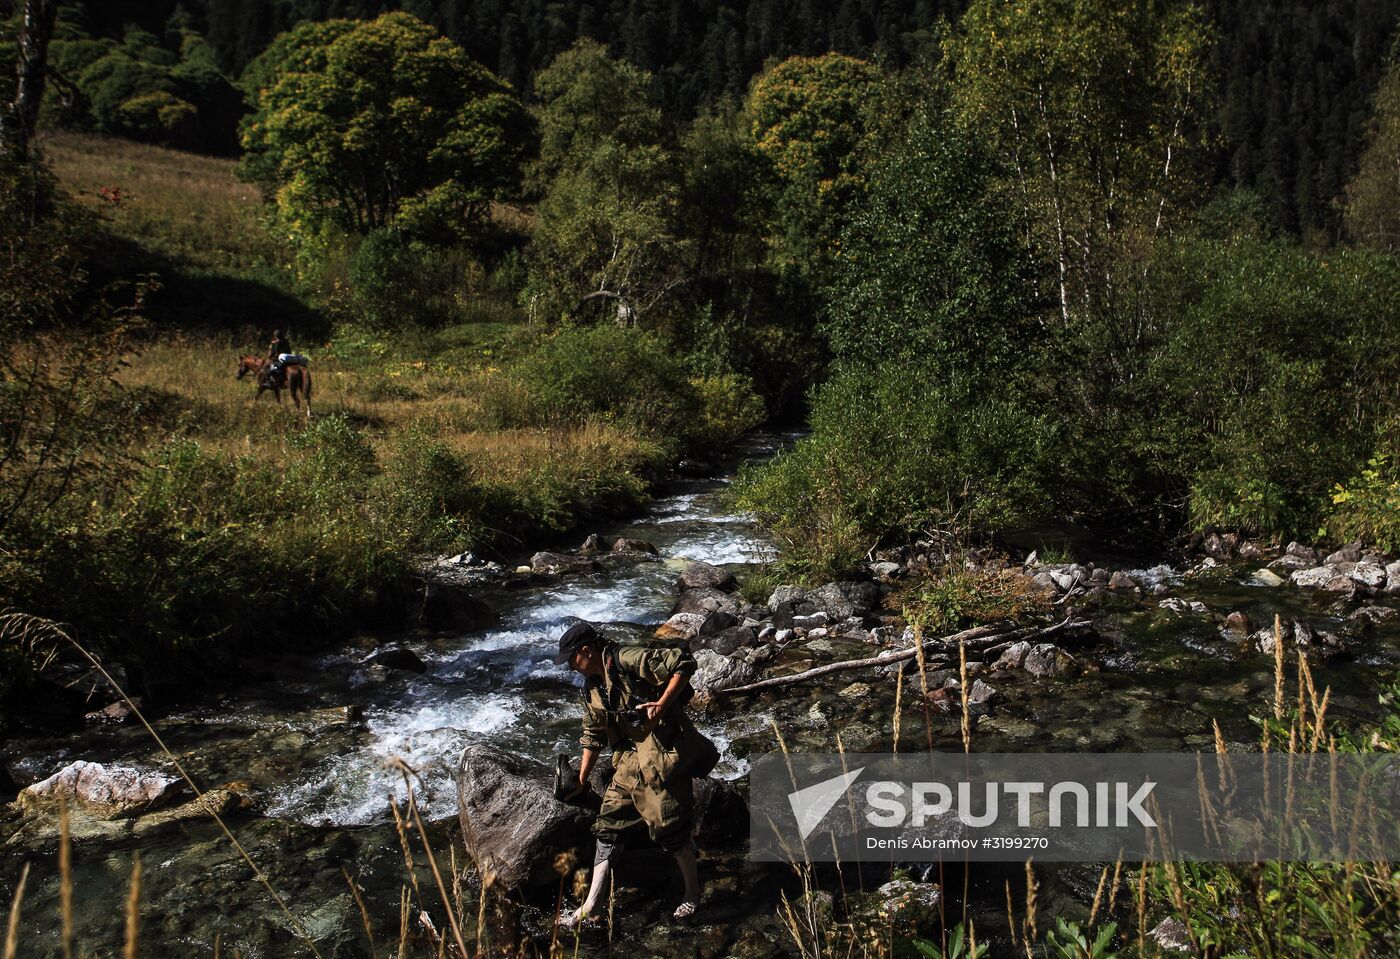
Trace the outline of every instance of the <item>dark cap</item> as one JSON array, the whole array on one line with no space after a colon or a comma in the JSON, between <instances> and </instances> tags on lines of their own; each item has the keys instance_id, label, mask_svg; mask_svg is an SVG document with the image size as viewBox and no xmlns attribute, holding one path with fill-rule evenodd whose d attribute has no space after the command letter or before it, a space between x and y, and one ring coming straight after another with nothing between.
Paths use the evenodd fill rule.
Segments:
<instances>
[{"instance_id":1,"label":"dark cap","mask_svg":"<svg viewBox=\"0 0 1400 959\"><path fill-rule=\"evenodd\" d=\"M592 626L585 622L579 622L569 627L560 637L558 653L554 658L555 664L562 664L568 662L574 653L584 646L596 646L600 644L601 637Z\"/></svg>"}]
</instances>

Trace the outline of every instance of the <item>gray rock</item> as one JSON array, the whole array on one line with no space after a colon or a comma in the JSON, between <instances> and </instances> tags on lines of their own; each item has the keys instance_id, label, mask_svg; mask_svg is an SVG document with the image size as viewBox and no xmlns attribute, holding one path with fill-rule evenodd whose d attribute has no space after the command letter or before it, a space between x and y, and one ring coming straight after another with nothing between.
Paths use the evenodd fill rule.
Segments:
<instances>
[{"instance_id":1,"label":"gray rock","mask_svg":"<svg viewBox=\"0 0 1400 959\"><path fill-rule=\"evenodd\" d=\"M867 697L871 691L871 687L866 683L858 681L849 685L838 692L839 696L850 699L858 699Z\"/></svg>"},{"instance_id":2,"label":"gray rock","mask_svg":"<svg viewBox=\"0 0 1400 959\"><path fill-rule=\"evenodd\" d=\"M801 628L809 630L828 625L829 620L828 615L821 610L809 615L800 615L792 617L791 624L793 628Z\"/></svg>"},{"instance_id":3,"label":"gray rock","mask_svg":"<svg viewBox=\"0 0 1400 959\"><path fill-rule=\"evenodd\" d=\"M979 706L990 705L999 695L996 689L980 679L974 679L968 694L968 702L970 706Z\"/></svg>"},{"instance_id":4,"label":"gray rock","mask_svg":"<svg viewBox=\"0 0 1400 959\"><path fill-rule=\"evenodd\" d=\"M530 567L533 572L550 574L591 572L599 569L599 564L588 556L542 551L531 556Z\"/></svg>"},{"instance_id":5,"label":"gray rock","mask_svg":"<svg viewBox=\"0 0 1400 959\"><path fill-rule=\"evenodd\" d=\"M888 582L898 578L903 575L904 570L899 564L894 562L885 561L872 564L870 568L872 574L879 580Z\"/></svg>"},{"instance_id":6,"label":"gray rock","mask_svg":"<svg viewBox=\"0 0 1400 959\"><path fill-rule=\"evenodd\" d=\"M1021 667L1034 676L1041 677L1060 675L1069 671L1074 665L1074 658L1053 644L1046 643L1034 646L1026 654Z\"/></svg>"},{"instance_id":7,"label":"gray rock","mask_svg":"<svg viewBox=\"0 0 1400 959\"><path fill-rule=\"evenodd\" d=\"M738 624L738 617L728 611L717 610L706 616L698 631L700 636L710 636L718 634Z\"/></svg>"},{"instance_id":8,"label":"gray rock","mask_svg":"<svg viewBox=\"0 0 1400 959\"><path fill-rule=\"evenodd\" d=\"M1285 583L1284 579L1270 569L1265 568L1256 570L1251 574L1251 580L1259 585L1267 587L1277 587L1281 586Z\"/></svg>"},{"instance_id":9,"label":"gray rock","mask_svg":"<svg viewBox=\"0 0 1400 959\"><path fill-rule=\"evenodd\" d=\"M1400 592L1400 559L1389 564L1385 567L1387 575L1387 581L1383 591L1389 593Z\"/></svg>"},{"instance_id":10,"label":"gray rock","mask_svg":"<svg viewBox=\"0 0 1400 959\"><path fill-rule=\"evenodd\" d=\"M1228 631L1243 634L1247 634L1251 632L1252 628L1252 624L1248 616L1244 612L1236 610L1230 613L1226 618L1225 623L1225 627Z\"/></svg>"},{"instance_id":11,"label":"gray rock","mask_svg":"<svg viewBox=\"0 0 1400 959\"><path fill-rule=\"evenodd\" d=\"M1350 571L1350 578L1357 583L1369 589L1378 589L1383 587L1387 580L1387 574L1384 567L1371 563L1360 562Z\"/></svg>"},{"instance_id":12,"label":"gray rock","mask_svg":"<svg viewBox=\"0 0 1400 959\"><path fill-rule=\"evenodd\" d=\"M135 719L136 715L134 711L125 700L118 700L99 710L86 713L84 717L87 721L115 725L129 723ZM132 701L138 709L143 705L141 697L132 697Z\"/></svg>"},{"instance_id":13,"label":"gray rock","mask_svg":"<svg viewBox=\"0 0 1400 959\"><path fill-rule=\"evenodd\" d=\"M360 666L378 666L388 669L414 672L421 674L426 672L426 666L418 655L412 650L405 647L389 647L375 651L361 661Z\"/></svg>"},{"instance_id":14,"label":"gray rock","mask_svg":"<svg viewBox=\"0 0 1400 959\"><path fill-rule=\"evenodd\" d=\"M542 762L486 744L473 744L464 749L459 759L457 779L459 817L467 849L482 876L491 876L506 889L518 890L533 885L558 884L559 878L553 867L556 855L568 851L580 852L592 845L589 827L592 817L583 809L560 802L553 795L553 769Z\"/></svg>"},{"instance_id":15,"label":"gray rock","mask_svg":"<svg viewBox=\"0 0 1400 959\"><path fill-rule=\"evenodd\" d=\"M1358 609L1347 618L1352 621L1373 624L1387 623L1395 620L1397 616L1397 610L1392 607L1370 605Z\"/></svg>"},{"instance_id":16,"label":"gray rock","mask_svg":"<svg viewBox=\"0 0 1400 959\"><path fill-rule=\"evenodd\" d=\"M1174 597L1159 601L1159 607L1180 614L1193 614L1202 615L1208 613L1208 609L1202 602Z\"/></svg>"},{"instance_id":17,"label":"gray rock","mask_svg":"<svg viewBox=\"0 0 1400 959\"><path fill-rule=\"evenodd\" d=\"M776 627L769 623L762 626L758 632L757 639L761 642L767 642L775 639L777 632Z\"/></svg>"},{"instance_id":18,"label":"gray rock","mask_svg":"<svg viewBox=\"0 0 1400 959\"><path fill-rule=\"evenodd\" d=\"M1319 551L1313 548L1304 545L1296 541L1289 543L1285 550L1285 555L1300 559L1312 565L1316 565L1320 562L1321 558Z\"/></svg>"},{"instance_id":19,"label":"gray rock","mask_svg":"<svg viewBox=\"0 0 1400 959\"><path fill-rule=\"evenodd\" d=\"M733 655L740 650L753 645L757 637L755 633L751 628L741 625L736 625L712 634L702 633L697 642L701 648L708 649L726 655Z\"/></svg>"},{"instance_id":20,"label":"gray rock","mask_svg":"<svg viewBox=\"0 0 1400 959\"><path fill-rule=\"evenodd\" d=\"M701 562L689 562L678 577L679 591L707 587L725 591L732 591L736 585L735 576L730 572L720 567Z\"/></svg>"},{"instance_id":21,"label":"gray rock","mask_svg":"<svg viewBox=\"0 0 1400 959\"><path fill-rule=\"evenodd\" d=\"M17 799L25 809L41 809L57 804L60 799L69 804L80 803L105 818L115 818L148 812L164 804L182 791L184 784L181 778L122 765L107 765L79 760L49 777L24 788Z\"/></svg>"},{"instance_id":22,"label":"gray rock","mask_svg":"<svg viewBox=\"0 0 1400 959\"><path fill-rule=\"evenodd\" d=\"M752 665L740 659L723 655L711 650L702 649L694 653L698 668L690 681L698 696L705 698L718 691L750 683L756 678L756 671Z\"/></svg>"},{"instance_id":23,"label":"gray rock","mask_svg":"<svg viewBox=\"0 0 1400 959\"><path fill-rule=\"evenodd\" d=\"M1354 542L1344 546L1326 557L1324 565L1335 565L1345 563L1356 563L1361 559L1362 549L1360 542Z\"/></svg>"},{"instance_id":24,"label":"gray rock","mask_svg":"<svg viewBox=\"0 0 1400 959\"><path fill-rule=\"evenodd\" d=\"M604 551L606 545L602 536L596 532L588 535L580 547L580 552L589 553L595 553Z\"/></svg>"},{"instance_id":25,"label":"gray rock","mask_svg":"<svg viewBox=\"0 0 1400 959\"><path fill-rule=\"evenodd\" d=\"M1031 644L1025 640L1014 643L1004 651L994 665L994 669L1015 668L1020 668L1031 649Z\"/></svg>"},{"instance_id":26,"label":"gray rock","mask_svg":"<svg viewBox=\"0 0 1400 959\"><path fill-rule=\"evenodd\" d=\"M789 628L782 628L775 631L772 640L780 646L792 642L796 637L795 631Z\"/></svg>"},{"instance_id":27,"label":"gray rock","mask_svg":"<svg viewBox=\"0 0 1400 959\"><path fill-rule=\"evenodd\" d=\"M693 612L695 613L677 613L673 615L655 631L654 635L659 638L670 639L688 640L698 635L712 613Z\"/></svg>"},{"instance_id":28,"label":"gray rock","mask_svg":"<svg viewBox=\"0 0 1400 959\"><path fill-rule=\"evenodd\" d=\"M1081 579L1069 568L1053 568L1048 571L1050 577L1059 591L1066 592L1077 586Z\"/></svg>"},{"instance_id":29,"label":"gray rock","mask_svg":"<svg viewBox=\"0 0 1400 959\"><path fill-rule=\"evenodd\" d=\"M830 620L842 620L855 616L865 617L871 614L880 602L880 590L874 583L847 581L829 583L806 593L805 600L819 610L826 613Z\"/></svg>"},{"instance_id":30,"label":"gray rock","mask_svg":"<svg viewBox=\"0 0 1400 959\"><path fill-rule=\"evenodd\" d=\"M808 630L806 635L809 640L820 640L828 638L832 633L827 627L815 627Z\"/></svg>"},{"instance_id":31,"label":"gray rock","mask_svg":"<svg viewBox=\"0 0 1400 959\"><path fill-rule=\"evenodd\" d=\"M611 552L632 552L656 555L658 551L654 545L646 541L638 539L618 538L611 544Z\"/></svg>"},{"instance_id":32,"label":"gray rock","mask_svg":"<svg viewBox=\"0 0 1400 959\"><path fill-rule=\"evenodd\" d=\"M1031 577L1031 581L1034 586L1042 592L1051 593L1059 592L1059 585L1055 579L1049 571L1042 570L1036 573Z\"/></svg>"},{"instance_id":33,"label":"gray rock","mask_svg":"<svg viewBox=\"0 0 1400 959\"><path fill-rule=\"evenodd\" d=\"M1274 559L1268 564L1271 569L1289 571L1312 568L1318 565L1318 561L1314 559L1308 559L1292 555L1284 555Z\"/></svg>"},{"instance_id":34,"label":"gray rock","mask_svg":"<svg viewBox=\"0 0 1400 959\"><path fill-rule=\"evenodd\" d=\"M1369 564L1378 565L1382 567L1386 566L1387 562L1383 554L1373 551L1367 551L1362 554L1359 562Z\"/></svg>"},{"instance_id":35,"label":"gray rock","mask_svg":"<svg viewBox=\"0 0 1400 959\"><path fill-rule=\"evenodd\" d=\"M1194 948L1191 936L1185 923L1174 917L1169 917L1161 921L1149 932L1149 936L1163 949L1180 952L1189 952Z\"/></svg>"},{"instance_id":36,"label":"gray rock","mask_svg":"<svg viewBox=\"0 0 1400 959\"><path fill-rule=\"evenodd\" d=\"M1108 580L1107 584L1110 589L1121 590L1132 590L1138 587L1137 582L1129 575L1121 571L1115 571Z\"/></svg>"},{"instance_id":37,"label":"gray rock","mask_svg":"<svg viewBox=\"0 0 1400 959\"><path fill-rule=\"evenodd\" d=\"M684 591L671 609L671 613L699 613L706 614L719 610L737 614L739 607L739 599L732 594L712 587L701 587Z\"/></svg>"},{"instance_id":38,"label":"gray rock","mask_svg":"<svg viewBox=\"0 0 1400 959\"><path fill-rule=\"evenodd\" d=\"M1152 594L1155 596L1167 596L1170 592L1170 588L1164 583L1159 582L1152 587Z\"/></svg>"},{"instance_id":39,"label":"gray rock","mask_svg":"<svg viewBox=\"0 0 1400 959\"><path fill-rule=\"evenodd\" d=\"M776 614L781 613L791 614L796 607L805 600L805 590L795 586L779 586L773 591L767 602L768 607Z\"/></svg>"},{"instance_id":40,"label":"gray rock","mask_svg":"<svg viewBox=\"0 0 1400 959\"><path fill-rule=\"evenodd\" d=\"M1337 575L1337 571L1331 566L1325 565L1308 569L1298 570L1291 574L1290 580L1295 587L1317 589L1326 587Z\"/></svg>"}]
</instances>

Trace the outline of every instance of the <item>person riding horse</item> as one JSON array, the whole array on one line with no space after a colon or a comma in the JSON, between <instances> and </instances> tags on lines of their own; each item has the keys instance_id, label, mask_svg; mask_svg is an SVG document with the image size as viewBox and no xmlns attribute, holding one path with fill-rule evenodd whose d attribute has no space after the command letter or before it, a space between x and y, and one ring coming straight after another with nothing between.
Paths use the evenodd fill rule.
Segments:
<instances>
[{"instance_id":1,"label":"person riding horse","mask_svg":"<svg viewBox=\"0 0 1400 959\"><path fill-rule=\"evenodd\" d=\"M292 353L291 343L281 330L274 330L269 347L268 357L269 363L265 374L269 383L280 384L283 368L285 364L283 357Z\"/></svg>"}]
</instances>

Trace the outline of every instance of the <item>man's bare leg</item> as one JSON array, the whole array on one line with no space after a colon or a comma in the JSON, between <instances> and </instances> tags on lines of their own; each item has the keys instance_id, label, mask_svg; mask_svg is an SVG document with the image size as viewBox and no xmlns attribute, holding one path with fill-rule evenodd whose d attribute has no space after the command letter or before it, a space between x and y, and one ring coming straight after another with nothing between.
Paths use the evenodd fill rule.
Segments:
<instances>
[{"instance_id":1,"label":"man's bare leg","mask_svg":"<svg viewBox=\"0 0 1400 959\"><path fill-rule=\"evenodd\" d=\"M559 923L563 928L575 929L594 912L605 888L610 874L611 860L614 847L600 842L595 855L595 862L589 890L585 899L579 908L560 918Z\"/></svg>"},{"instance_id":2,"label":"man's bare leg","mask_svg":"<svg viewBox=\"0 0 1400 959\"><path fill-rule=\"evenodd\" d=\"M681 872L684 883L683 901L672 916L677 919L683 919L693 915L698 908L702 894L698 874L698 867L695 846L688 845L674 855Z\"/></svg>"}]
</instances>

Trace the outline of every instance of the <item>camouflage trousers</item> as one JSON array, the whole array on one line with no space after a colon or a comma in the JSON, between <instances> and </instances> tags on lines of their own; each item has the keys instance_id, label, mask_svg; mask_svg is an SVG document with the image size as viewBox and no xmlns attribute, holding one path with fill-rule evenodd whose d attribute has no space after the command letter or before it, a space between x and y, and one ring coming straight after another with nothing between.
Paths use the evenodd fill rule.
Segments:
<instances>
[{"instance_id":1,"label":"camouflage trousers","mask_svg":"<svg viewBox=\"0 0 1400 959\"><path fill-rule=\"evenodd\" d=\"M692 843L694 796L692 778L686 775L677 776L672 783L657 783L654 777L645 777L636 750L614 753L615 772L602 798L602 805L592 830L600 845L616 847L621 833L640 822L645 822L651 839L668 852L676 853Z\"/></svg>"}]
</instances>

